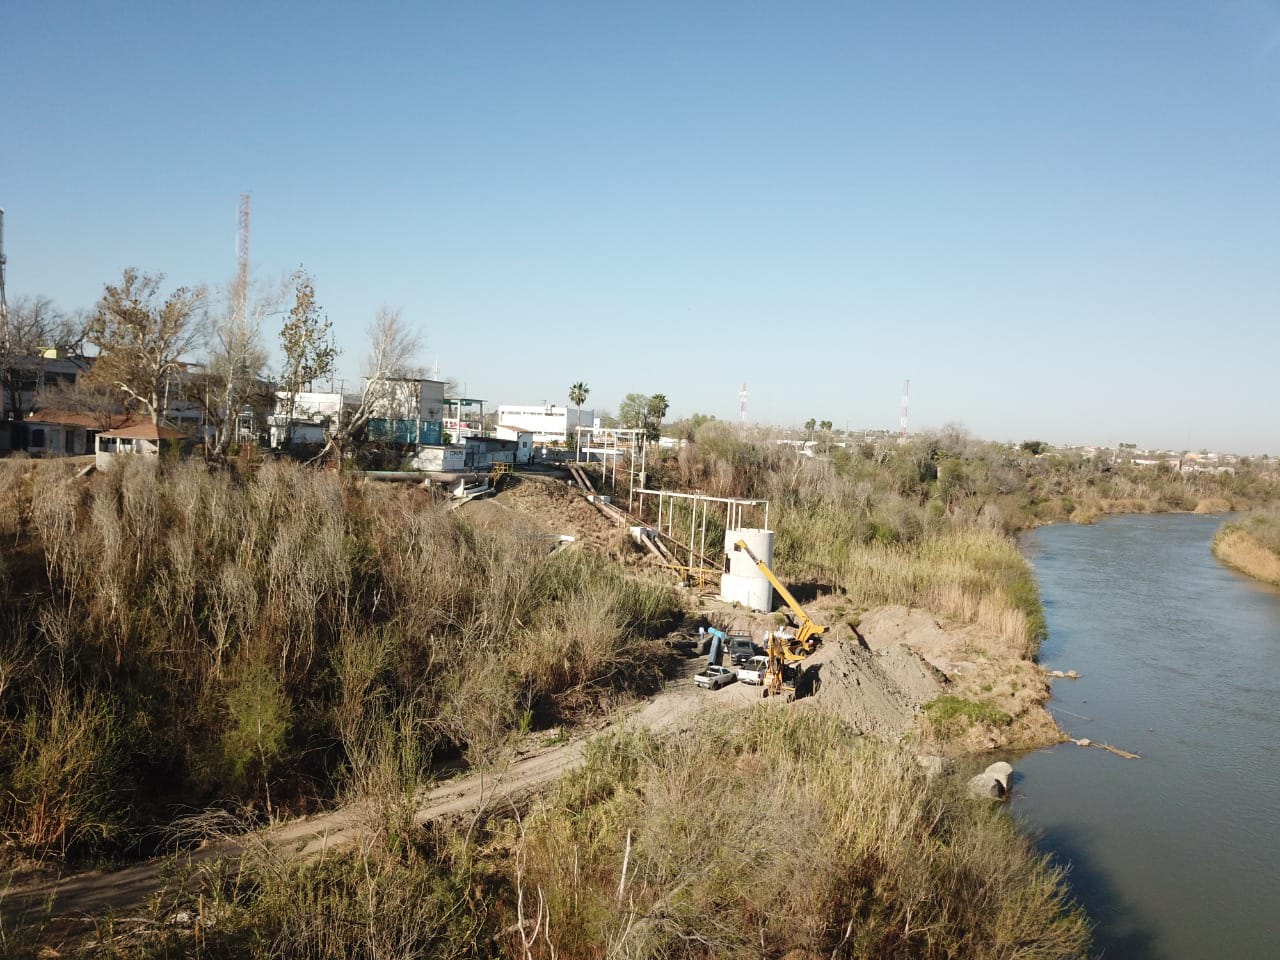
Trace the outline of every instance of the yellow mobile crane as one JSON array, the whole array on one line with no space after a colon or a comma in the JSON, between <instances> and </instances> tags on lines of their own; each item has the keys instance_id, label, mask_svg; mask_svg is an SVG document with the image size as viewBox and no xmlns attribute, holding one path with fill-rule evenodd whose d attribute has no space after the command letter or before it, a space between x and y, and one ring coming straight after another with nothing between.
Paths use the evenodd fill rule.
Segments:
<instances>
[{"instance_id":1,"label":"yellow mobile crane","mask_svg":"<svg viewBox=\"0 0 1280 960\"><path fill-rule=\"evenodd\" d=\"M743 540L737 540L733 549L745 552L789 606L796 623L796 636L788 639L775 630L769 634L767 644L768 668L764 679L762 696L782 695L788 669L799 671L797 664L812 653L827 627L816 623L809 617L787 588L777 578L767 564L760 560Z\"/></svg>"},{"instance_id":2,"label":"yellow mobile crane","mask_svg":"<svg viewBox=\"0 0 1280 960\"><path fill-rule=\"evenodd\" d=\"M788 605L796 621L797 633L790 645L796 660L812 653L827 627L816 623L808 616L786 587L779 581L767 564L760 560L743 540L738 540L732 549L745 552Z\"/></svg>"}]
</instances>

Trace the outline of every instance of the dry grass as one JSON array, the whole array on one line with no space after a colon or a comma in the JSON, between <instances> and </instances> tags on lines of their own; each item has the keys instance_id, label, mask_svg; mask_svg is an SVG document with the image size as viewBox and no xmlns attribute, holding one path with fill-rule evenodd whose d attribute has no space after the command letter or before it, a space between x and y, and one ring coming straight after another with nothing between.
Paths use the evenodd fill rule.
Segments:
<instances>
[{"instance_id":1,"label":"dry grass","mask_svg":"<svg viewBox=\"0 0 1280 960\"><path fill-rule=\"evenodd\" d=\"M912 757L887 746L863 740L828 715L761 708L735 727L710 725L695 735L665 742L643 731L621 732L589 743L587 763L562 781L554 794L530 811L509 807L460 831L431 826L423 832L370 831L367 841L336 857L301 864L270 848L252 848L244 859L167 902L199 904L193 934L176 935L161 924L129 957L368 958L424 956L487 956L569 960L592 957L827 956L873 958L1083 958L1089 942L1087 921L1066 895L1062 877L999 810L965 799L955 784L926 780ZM390 792L404 789L397 761L384 762Z\"/></svg>"},{"instance_id":2,"label":"dry grass","mask_svg":"<svg viewBox=\"0 0 1280 960\"><path fill-rule=\"evenodd\" d=\"M1061 879L1003 817L924 780L913 760L882 745L858 741L834 720L814 713L784 714L761 708L738 730L709 730L684 741L664 743L636 733L599 744L585 769L568 779L556 801L511 833L510 882L521 891L526 923L507 932L508 955L575 957L607 955L624 957L833 955L867 957L1079 957L1088 945L1087 925L1079 911L1067 905ZM536 907L543 934L529 938Z\"/></svg>"},{"instance_id":3,"label":"dry grass","mask_svg":"<svg viewBox=\"0 0 1280 960\"><path fill-rule=\"evenodd\" d=\"M1233 510L1232 502L1228 499L1221 497L1207 497L1200 500L1196 505L1193 512L1197 514L1210 514L1227 513Z\"/></svg>"},{"instance_id":4,"label":"dry grass","mask_svg":"<svg viewBox=\"0 0 1280 960\"><path fill-rule=\"evenodd\" d=\"M1246 530L1234 525L1227 525L1216 534L1213 543L1213 554L1227 565L1255 579L1280 586L1280 554Z\"/></svg>"},{"instance_id":5,"label":"dry grass","mask_svg":"<svg viewBox=\"0 0 1280 960\"><path fill-rule=\"evenodd\" d=\"M918 544L904 545L871 543L852 550L837 581L855 603L864 608L890 604L924 607L952 620L978 625L1003 643L1005 654L1018 658L1033 657L1044 630L1043 614L1031 571L1011 540L991 530L963 529L935 535Z\"/></svg>"},{"instance_id":6,"label":"dry grass","mask_svg":"<svg viewBox=\"0 0 1280 960\"><path fill-rule=\"evenodd\" d=\"M360 485L337 474L271 461L240 475L191 463L155 466L129 461L104 474L77 480L61 463L0 462L13 484L2 493L0 530L24 565L0 564L0 589L23 598L0 612L0 795L8 799L7 839L32 853L102 850L154 820L168 818L167 804L219 803L269 815L327 798L344 778L362 782L363 742L411 703L420 769L438 752L467 752L478 760L526 724L596 707L624 690L649 689L656 679L645 637L668 626L677 600L668 586L624 577L598 556L577 548L548 556L543 545L502 530L478 530L418 492ZM68 801L58 830L20 812L40 808L40 786L64 760L57 733L87 710L98 719L91 741L122 745L123 788ZM69 794L103 790L98 779L70 777ZM61 677L57 697L41 677Z\"/></svg>"}]
</instances>

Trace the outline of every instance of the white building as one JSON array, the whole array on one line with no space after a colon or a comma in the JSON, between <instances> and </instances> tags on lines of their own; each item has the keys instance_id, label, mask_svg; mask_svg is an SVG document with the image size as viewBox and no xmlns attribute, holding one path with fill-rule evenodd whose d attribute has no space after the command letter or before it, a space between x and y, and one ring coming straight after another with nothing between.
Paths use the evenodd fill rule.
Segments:
<instances>
[{"instance_id":1,"label":"white building","mask_svg":"<svg viewBox=\"0 0 1280 960\"><path fill-rule=\"evenodd\" d=\"M516 442L516 449L515 462L519 464L529 463L532 457L533 441L533 434L529 431L507 426L500 423L496 428L494 434L498 438Z\"/></svg>"},{"instance_id":2,"label":"white building","mask_svg":"<svg viewBox=\"0 0 1280 960\"><path fill-rule=\"evenodd\" d=\"M578 425L589 427L594 425L594 411L586 409L580 410L553 404L527 405L504 405L498 407L498 424L508 428L532 433L534 443L564 443L571 437Z\"/></svg>"},{"instance_id":3,"label":"white building","mask_svg":"<svg viewBox=\"0 0 1280 960\"><path fill-rule=\"evenodd\" d=\"M344 405L343 393L337 392L299 392L293 398L293 415L291 421L288 415L290 397L288 391L278 391L276 395L275 413L268 417L270 447L276 448L282 446L288 436L293 443L303 445L324 443L326 429L338 420Z\"/></svg>"},{"instance_id":4,"label":"white building","mask_svg":"<svg viewBox=\"0 0 1280 960\"><path fill-rule=\"evenodd\" d=\"M446 381L423 378L419 379L396 378L379 381L368 388L373 418L395 420L441 421L444 417Z\"/></svg>"}]
</instances>

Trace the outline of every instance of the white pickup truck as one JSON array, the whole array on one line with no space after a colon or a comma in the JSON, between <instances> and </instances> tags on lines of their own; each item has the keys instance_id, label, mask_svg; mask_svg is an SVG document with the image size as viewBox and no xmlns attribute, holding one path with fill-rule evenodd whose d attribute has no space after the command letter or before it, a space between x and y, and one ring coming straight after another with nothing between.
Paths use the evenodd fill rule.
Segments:
<instances>
[{"instance_id":1,"label":"white pickup truck","mask_svg":"<svg viewBox=\"0 0 1280 960\"><path fill-rule=\"evenodd\" d=\"M694 681L697 686L713 690L727 685L737 680L737 675L734 670L718 665L710 665L694 676Z\"/></svg>"},{"instance_id":2,"label":"white pickup truck","mask_svg":"<svg viewBox=\"0 0 1280 960\"><path fill-rule=\"evenodd\" d=\"M749 684L763 684L765 676L768 670L769 663L768 656L757 656L753 657L737 670L737 679L741 682Z\"/></svg>"}]
</instances>

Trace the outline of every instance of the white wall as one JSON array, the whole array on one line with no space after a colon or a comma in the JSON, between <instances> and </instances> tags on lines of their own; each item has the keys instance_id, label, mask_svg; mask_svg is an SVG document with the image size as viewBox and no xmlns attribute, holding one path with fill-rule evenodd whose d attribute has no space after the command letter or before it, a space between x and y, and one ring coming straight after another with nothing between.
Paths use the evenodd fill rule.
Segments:
<instances>
[{"instance_id":1,"label":"white wall","mask_svg":"<svg viewBox=\"0 0 1280 960\"><path fill-rule=\"evenodd\" d=\"M498 406L498 424L530 432L535 443L565 442L578 422L587 427L594 423L594 411L587 409L579 410L555 404L527 405L503 405Z\"/></svg>"},{"instance_id":2,"label":"white wall","mask_svg":"<svg viewBox=\"0 0 1280 960\"><path fill-rule=\"evenodd\" d=\"M461 472L465 466L465 446L460 445L452 446L427 446L419 447L412 464L414 469L435 472Z\"/></svg>"},{"instance_id":3,"label":"white wall","mask_svg":"<svg viewBox=\"0 0 1280 960\"><path fill-rule=\"evenodd\" d=\"M374 418L385 419L439 421L443 419L445 382L428 379L393 379L381 381L369 390Z\"/></svg>"},{"instance_id":4,"label":"white wall","mask_svg":"<svg viewBox=\"0 0 1280 960\"><path fill-rule=\"evenodd\" d=\"M494 431L494 436L501 439L516 441L517 445L515 463L528 463L532 457L533 434L528 431L500 424Z\"/></svg>"}]
</instances>

